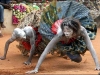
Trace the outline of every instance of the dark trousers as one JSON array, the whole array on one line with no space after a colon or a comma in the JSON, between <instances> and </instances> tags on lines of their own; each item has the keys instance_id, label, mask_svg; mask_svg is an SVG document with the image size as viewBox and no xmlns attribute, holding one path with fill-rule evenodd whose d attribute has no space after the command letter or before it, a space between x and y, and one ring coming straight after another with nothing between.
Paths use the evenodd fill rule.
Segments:
<instances>
[{"instance_id":1,"label":"dark trousers","mask_svg":"<svg viewBox=\"0 0 100 75\"><path fill-rule=\"evenodd\" d=\"M4 22L4 8L1 4L0 7L0 22Z\"/></svg>"},{"instance_id":2,"label":"dark trousers","mask_svg":"<svg viewBox=\"0 0 100 75\"><path fill-rule=\"evenodd\" d=\"M67 53L67 56L73 61L78 63L82 61L82 58L80 54L73 54Z\"/></svg>"}]
</instances>

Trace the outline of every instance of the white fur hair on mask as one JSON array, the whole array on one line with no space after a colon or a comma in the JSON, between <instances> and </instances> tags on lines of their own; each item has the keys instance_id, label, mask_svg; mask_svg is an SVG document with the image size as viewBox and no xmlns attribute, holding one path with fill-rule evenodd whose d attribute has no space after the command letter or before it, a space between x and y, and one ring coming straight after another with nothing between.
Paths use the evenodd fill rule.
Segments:
<instances>
[{"instance_id":1,"label":"white fur hair on mask","mask_svg":"<svg viewBox=\"0 0 100 75\"><path fill-rule=\"evenodd\" d=\"M62 35L62 30L60 25L57 30L57 34Z\"/></svg>"},{"instance_id":2,"label":"white fur hair on mask","mask_svg":"<svg viewBox=\"0 0 100 75\"><path fill-rule=\"evenodd\" d=\"M26 39L26 35L24 31L22 30L24 29L16 28L14 30L15 35L20 38Z\"/></svg>"}]
</instances>

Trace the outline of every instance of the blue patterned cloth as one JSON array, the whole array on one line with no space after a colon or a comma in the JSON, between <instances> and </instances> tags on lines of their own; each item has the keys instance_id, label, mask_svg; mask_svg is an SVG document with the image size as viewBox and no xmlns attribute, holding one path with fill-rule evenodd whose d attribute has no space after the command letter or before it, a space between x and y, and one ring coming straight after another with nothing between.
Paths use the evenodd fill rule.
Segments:
<instances>
[{"instance_id":1,"label":"blue patterned cloth","mask_svg":"<svg viewBox=\"0 0 100 75\"><path fill-rule=\"evenodd\" d=\"M75 1L58 1L56 5L56 7L58 12L57 13L58 19L61 19L65 17L73 17L80 20L82 26L83 26L87 29L87 33L88 32L91 39L94 39L97 31L96 25L95 25L94 21L90 15L89 9L84 5L79 3ZM54 34L52 33L50 28L52 27L45 22L43 20L40 24L39 32L43 35L41 36L48 38L50 41L54 36ZM58 11L59 9L62 11ZM92 29L92 33L91 31Z\"/></svg>"},{"instance_id":2,"label":"blue patterned cloth","mask_svg":"<svg viewBox=\"0 0 100 75\"><path fill-rule=\"evenodd\" d=\"M56 14L53 16L51 16L49 8L47 8L42 17L46 17L42 20L41 19L40 28L39 26L39 31L42 36L43 37L47 38L45 40L47 39L50 40L54 37L55 33L54 35L51 30L51 26L52 22L55 22L54 16L56 15L57 16L56 20L61 19L67 17L73 17L80 20L81 24L81 25L85 27L91 40L95 39L96 33L97 33L97 29L96 25L94 21L90 15L89 9L84 5L79 3L75 1L59 1L57 2L55 7L51 6L52 8L52 9L51 11ZM73 54L74 53L83 53L85 52L87 48L86 47L85 41L84 41L83 37L79 37L81 38L77 38L77 40L73 42L69 45L66 44L66 45L59 42L58 44L58 48L61 50L65 51L70 52ZM49 17L48 15L49 13Z\"/></svg>"}]
</instances>

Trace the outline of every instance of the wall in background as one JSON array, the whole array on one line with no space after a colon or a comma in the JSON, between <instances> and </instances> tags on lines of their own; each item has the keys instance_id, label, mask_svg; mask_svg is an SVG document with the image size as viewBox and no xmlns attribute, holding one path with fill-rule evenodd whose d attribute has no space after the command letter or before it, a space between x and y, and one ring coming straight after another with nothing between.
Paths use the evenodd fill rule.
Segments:
<instances>
[{"instance_id":1,"label":"wall in background","mask_svg":"<svg viewBox=\"0 0 100 75\"><path fill-rule=\"evenodd\" d=\"M15 27L16 29L17 25L13 25L12 22L12 10L4 9L4 25L7 27L3 29L2 27L2 33L5 34L11 34L13 31Z\"/></svg>"}]
</instances>

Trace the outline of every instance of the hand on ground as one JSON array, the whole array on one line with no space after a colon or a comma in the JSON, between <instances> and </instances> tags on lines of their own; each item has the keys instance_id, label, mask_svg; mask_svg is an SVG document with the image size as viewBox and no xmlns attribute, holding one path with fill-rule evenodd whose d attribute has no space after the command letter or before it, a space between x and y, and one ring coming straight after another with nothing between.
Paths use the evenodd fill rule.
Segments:
<instances>
[{"instance_id":1,"label":"hand on ground","mask_svg":"<svg viewBox=\"0 0 100 75\"><path fill-rule=\"evenodd\" d=\"M30 61L27 61L22 64L29 65L32 63Z\"/></svg>"},{"instance_id":2,"label":"hand on ground","mask_svg":"<svg viewBox=\"0 0 100 75\"><path fill-rule=\"evenodd\" d=\"M35 73L36 73L39 71L35 69L33 70L25 72L28 74Z\"/></svg>"},{"instance_id":3,"label":"hand on ground","mask_svg":"<svg viewBox=\"0 0 100 75\"><path fill-rule=\"evenodd\" d=\"M7 58L3 56L4 57L0 57L1 60L5 60Z\"/></svg>"}]
</instances>

